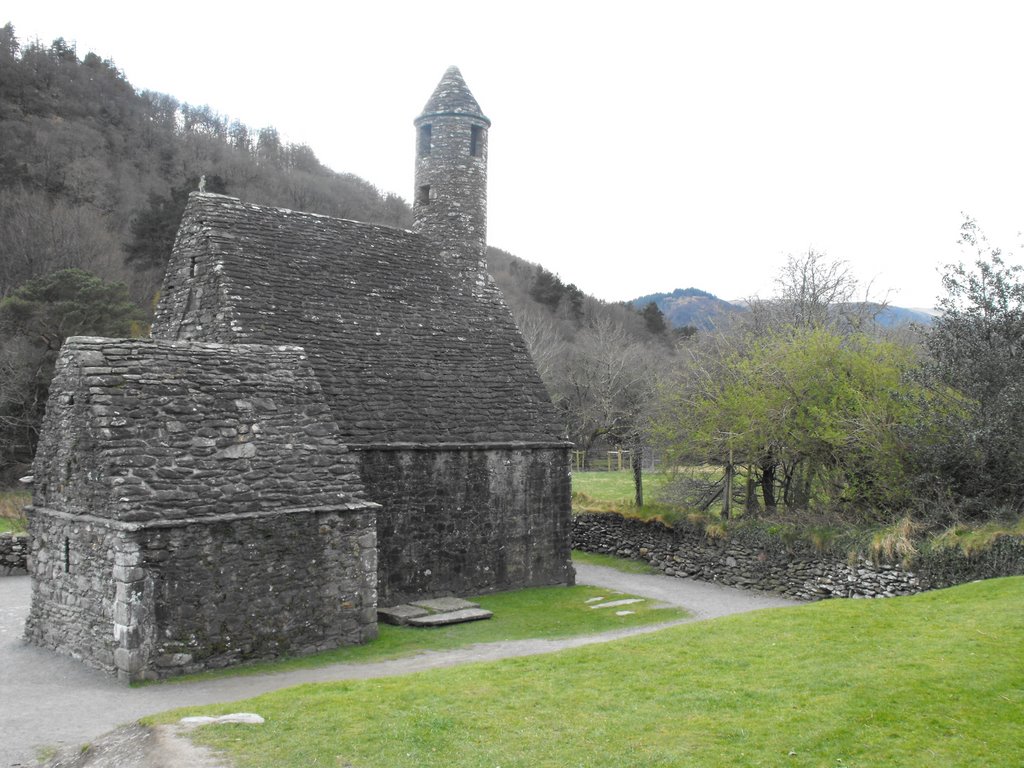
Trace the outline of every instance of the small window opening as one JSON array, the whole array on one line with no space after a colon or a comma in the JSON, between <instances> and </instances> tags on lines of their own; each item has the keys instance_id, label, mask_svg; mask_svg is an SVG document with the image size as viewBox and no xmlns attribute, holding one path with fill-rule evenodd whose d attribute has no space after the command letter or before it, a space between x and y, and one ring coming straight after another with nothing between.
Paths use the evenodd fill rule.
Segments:
<instances>
[{"instance_id":1,"label":"small window opening","mask_svg":"<svg viewBox=\"0 0 1024 768\"><path fill-rule=\"evenodd\" d=\"M63 552L64 568L65 573L70 573L70 541L69 537L65 537L64 540Z\"/></svg>"},{"instance_id":2,"label":"small window opening","mask_svg":"<svg viewBox=\"0 0 1024 768\"><path fill-rule=\"evenodd\" d=\"M190 261L190 267L189 274L190 272L190 277L194 277L196 273L196 255L192 255Z\"/></svg>"},{"instance_id":3,"label":"small window opening","mask_svg":"<svg viewBox=\"0 0 1024 768\"><path fill-rule=\"evenodd\" d=\"M423 185L418 188L417 192L416 203L423 205L429 205L430 201L430 185Z\"/></svg>"},{"instance_id":4,"label":"small window opening","mask_svg":"<svg viewBox=\"0 0 1024 768\"><path fill-rule=\"evenodd\" d=\"M482 131L482 127L474 125L471 129L470 155L476 157L482 156L482 139L483 135Z\"/></svg>"},{"instance_id":5,"label":"small window opening","mask_svg":"<svg viewBox=\"0 0 1024 768\"><path fill-rule=\"evenodd\" d=\"M419 127L418 144L418 156L426 156L431 154L431 142L432 128L431 124L424 124Z\"/></svg>"}]
</instances>

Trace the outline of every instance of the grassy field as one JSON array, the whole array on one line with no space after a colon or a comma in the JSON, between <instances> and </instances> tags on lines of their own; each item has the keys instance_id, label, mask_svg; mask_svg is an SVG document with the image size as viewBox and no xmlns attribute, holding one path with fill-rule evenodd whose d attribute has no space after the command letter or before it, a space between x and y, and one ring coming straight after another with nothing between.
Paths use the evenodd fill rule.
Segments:
<instances>
[{"instance_id":1,"label":"grassy field","mask_svg":"<svg viewBox=\"0 0 1024 768\"><path fill-rule=\"evenodd\" d=\"M1024 765L1020 725L1024 720L1024 577L974 583L947 590L882 601L831 601L680 626L647 636L548 655L434 671L401 678L302 686L244 701L167 713L155 719L168 723L186 714L260 713L268 721L262 726L207 726L195 732L196 740L227 752L239 766L312 766L488 768L564 767L613 768L793 766L811 768L958 768Z\"/></svg>"},{"instance_id":2,"label":"grassy field","mask_svg":"<svg viewBox=\"0 0 1024 768\"><path fill-rule=\"evenodd\" d=\"M643 477L645 501L644 507L637 508L634 503L635 495L632 471L623 470L610 472L578 471L573 473L573 509L574 513L591 512L618 512L645 519L660 519L669 523L682 513L678 508L652 501L657 492L667 481L667 476L660 473L645 473Z\"/></svg>"},{"instance_id":3,"label":"grassy field","mask_svg":"<svg viewBox=\"0 0 1024 768\"><path fill-rule=\"evenodd\" d=\"M651 601L627 606L632 613L620 617L614 610L593 610L590 600L600 597L623 597L591 586L534 588L471 598L495 615L488 620L428 629L417 629L381 624L379 638L364 645L343 647L314 655L212 671L173 679L169 682L284 671L288 669L317 667L337 663L360 663L412 655L426 651L439 651L482 643L529 638L548 639L596 633L635 626L666 622L685 617L686 613L678 608L658 607Z\"/></svg>"},{"instance_id":4,"label":"grassy field","mask_svg":"<svg viewBox=\"0 0 1024 768\"><path fill-rule=\"evenodd\" d=\"M9 532L20 532L25 530L26 524L23 509L31 500L31 493L26 491L0 491L0 533Z\"/></svg>"}]
</instances>

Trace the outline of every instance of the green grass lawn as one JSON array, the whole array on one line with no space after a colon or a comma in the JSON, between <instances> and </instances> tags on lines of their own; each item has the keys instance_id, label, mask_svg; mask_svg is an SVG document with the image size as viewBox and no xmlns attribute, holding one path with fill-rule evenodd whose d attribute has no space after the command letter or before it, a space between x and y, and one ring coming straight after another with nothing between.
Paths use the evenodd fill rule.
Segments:
<instances>
[{"instance_id":1,"label":"green grass lawn","mask_svg":"<svg viewBox=\"0 0 1024 768\"><path fill-rule=\"evenodd\" d=\"M0 491L0 533L11 532L22 532L27 528L23 510L24 506L31 502L31 492L17 490L15 491Z\"/></svg>"},{"instance_id":2,"label":"green grass lawn","mask_svg":"<svg viewBox=\"0 0 1024 768\"><path fill-rule=\"evenodd\" d=\"M260 713L268 721L262 726L208 726L195 731L194 739L227 752L238 766L311 766L489 768L610 768L799 766L809 768L938 768L1024 765L1024 610L1024 577L974 583L910 597L875 601L836 600L679 626L655 634L553 654L427 672L399 678L306 685L243 701L166 713L155 719L167 723L187 714Z\"/></svg>"},{"instance_id":3,"label":"green grass lawn","mask_svg":"<svg viewBox=\"0 0 1024 768\"><path fill-rule=\"evenodd\" d=\"M572 557L574 564L594 565L613 568L626 573L651 574L660 574L658 570L647 563L639 560L635 560L603 554L587 552L580 550L573 550Z\"/></svg>"},{"instance_id":4,"label":"green grass lawn","mask_svg":"<svg viewBox=\"0 0 1024 768\"><path fill-rule=\"evenodd\" d=\"M369 662L412 655L426 651L440 651L482 643L530 638L548 639L597 633L624 628L672 621L686 616L686 612L678 608L660 607L653 600L628 606L629 615L619 616L614 609L593 610L588 600L599 597L611 599L625 596L595 587L577 586L573 587L542 587L474 597L473 601L494 613L492 619L435 628L413 628L379 624L379 638L364 645L343 647L313 655L210 671L172 679L168 682L283 671L288 669L317 667L331 664Z\"/></svg>"},{"instance_id":5,"label":"green grass lawn","mask_svg":"<svg viewBox=\"0 0 1024 768\"><path fill-rule=\"evenodd\" d=\"M572 478L573 490L573 509L574 513L591 512L619 512L626 515L648 519L655 518L670 522L682 514L678 508L653 501L655 494L667 481L667 476L660 473L645 473L643 477L645 504L640 509L635 506L635 493L632 472L624 470L611 472L589 471L575 471Z\"/></svg>"}]
</instances>

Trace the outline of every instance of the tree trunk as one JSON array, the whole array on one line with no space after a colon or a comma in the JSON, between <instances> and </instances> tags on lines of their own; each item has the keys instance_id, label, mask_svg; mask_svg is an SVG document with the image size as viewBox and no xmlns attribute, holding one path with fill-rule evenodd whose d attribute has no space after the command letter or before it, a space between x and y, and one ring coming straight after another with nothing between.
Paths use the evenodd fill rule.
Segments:
<instances>
[{"instance_id":1,"label":"tree trunk","mask_svg":"<svg viewBox=\"0 0 1024 768\"><path fill-rule=\"evenodd\" d=\"M752 515L757 515L760 511L756 493L757 482L753 466L747 466L745 509L746 513Z\"/></svg>"},{"instance_id":2,"label":"tree trunk","mask_svg":"<svg viewBox=\"0 0 1024 768\"><path fill-rule=\"evenodd\" d=\"M777 506L777 502L775 492L775 483L776 465L769 463L761 464L761 485L762 495L764 500L766 512L773 512Z\"/></svg>"},{"instance_id":3,"label":"tree trunk","mask_svg":"<svg viewBox=\"0 0 1024 768\"><path fill-rule=\"evenodd\" d=\"M644 502L643 493L642 468L643 450L642 446L638 440L632 447L631 454L631 466L633 475L635 490L635 504L638 509L642 507Z\"/></svg>"},{"instance_id":4,"label":"tree trunk","mask_svg":"<svg viewBox=\"0 0 1024 768\"><path fill-rule=\"evenodd\" d=\"M732 498L734 470L734 465L730 462L726 467L723 491L723 502L721 515L723 519L730 519L731 515Z\"/></svg>"}]
</instances>

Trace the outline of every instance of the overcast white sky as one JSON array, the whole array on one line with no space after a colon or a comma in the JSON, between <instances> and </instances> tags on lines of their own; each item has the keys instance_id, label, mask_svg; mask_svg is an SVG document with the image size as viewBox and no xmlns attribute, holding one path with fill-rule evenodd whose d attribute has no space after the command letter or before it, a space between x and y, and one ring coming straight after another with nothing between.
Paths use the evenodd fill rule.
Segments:
<instances>
[{"instance_id":1,"label":"overcast white sky","mask_svg":"<svg viewBox=\"0 0 1024 768\"><path fill-rule=\"evenodd\" d=\"M22 40L62 37L115 62L136 88L160 91L258 127L275 126L289 142L306 143L333 170L357 173L383 190L411 198L415 118L448 65L457 64L493 125L490 133L489 243L536 262L603 299L616 300L693 285L727 299L770 294L772 269L811 247L849 262L857 275L903 306L931 306L940 291L939 266L963 258L956 242L963 211L975 217L993 242L1018 255L1024 209L1024 4L1009 2L755 2L497 2L391 1L262 3L7 1L0 13Z\"/></svg>"}]
</instances>

